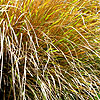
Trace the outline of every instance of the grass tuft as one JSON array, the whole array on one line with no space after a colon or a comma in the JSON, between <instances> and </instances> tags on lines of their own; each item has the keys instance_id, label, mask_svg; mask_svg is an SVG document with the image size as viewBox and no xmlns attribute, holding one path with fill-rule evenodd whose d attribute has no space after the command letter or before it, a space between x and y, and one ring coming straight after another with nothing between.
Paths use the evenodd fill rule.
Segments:
<instances>
[{"instance_id":1,"label":"grass tuft","mask_svg":"<svg viewBox=\"0 0 100 100\"><path fill-rule=\"evenodd\" d=\"M99 55L100 49L99 45L100 41L100 34L99 36L100 30L100 4L99 0L13 0L1 0L0 5L0 67L0 94L2 94L1 100L28 100L26 99L33 100L100 100L100 76L99 78L100 70L100 53Z\"/></svg>"}]
</instances>

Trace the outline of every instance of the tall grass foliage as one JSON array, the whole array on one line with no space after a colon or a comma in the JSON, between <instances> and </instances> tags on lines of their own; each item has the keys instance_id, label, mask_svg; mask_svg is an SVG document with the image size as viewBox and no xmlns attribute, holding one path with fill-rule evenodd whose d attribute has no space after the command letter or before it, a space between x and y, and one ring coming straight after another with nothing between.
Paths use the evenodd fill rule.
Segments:
<instances>
[{"instance_id":1,"label":"tall grass foliage","mask_svg":"<svg viewBox=\"0 0 100 100\"><path fill-rule=\"evenodd\" d=\"M2 95L1 99L4 100L99 100L100 98L100 53L99 55L100 49L100 34L99 36L100 30L100 4L99 0L1 0L0 5L0 94Z\"/></svg>"}]
</instances>

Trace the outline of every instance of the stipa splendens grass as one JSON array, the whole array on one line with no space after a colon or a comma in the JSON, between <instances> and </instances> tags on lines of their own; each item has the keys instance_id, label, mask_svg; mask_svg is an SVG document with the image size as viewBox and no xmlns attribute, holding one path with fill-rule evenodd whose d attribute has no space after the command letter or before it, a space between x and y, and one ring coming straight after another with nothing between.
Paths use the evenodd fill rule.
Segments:
<instances>
[{"instance_id":1,"label":"stipa splendens grass","mask_svg":"<svg viewBox=\"0 0 100 100\"><path fill-rule=\"evenodd\" d=\"M100 76L99 78L100 70L100 58L99 54L100 50L99 44L100 38L99 32L100 34L100 4L99 0L14 0L16 1L10 0L1 0L0 5L0 94L2 95L1 99L4 100L100 100Z\"/></svg>"}]
</instances>

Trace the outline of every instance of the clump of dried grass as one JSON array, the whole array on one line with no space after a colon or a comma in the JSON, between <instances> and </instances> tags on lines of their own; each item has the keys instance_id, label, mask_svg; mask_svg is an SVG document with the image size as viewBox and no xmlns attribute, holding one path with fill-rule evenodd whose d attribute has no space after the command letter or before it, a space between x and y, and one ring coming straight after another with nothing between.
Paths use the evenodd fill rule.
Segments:
<instances>
[{"instance_id":1,"label":"clump of dried grass","mask_svg":"<svg viewBox=\"0 0 100 100\"><path fill-rule=\"evenodd\" d=\"M19 0L14 2L11 0L7 0L5 1L1 0L0 7L0 48L0 60L1 64L0 75L0 84L1 92L3 95L3 99L12 99L16 100L16 99L20 100L24 99L37 100L79 100L79 99L84 100L88 99L89 100L100 100L100 89L99 68L99 59L100 59L98 47L99 41L99 37L97 38L99 30L99 1L89 0L79 0L81 1L75 0L70 0L66 1L58 0L25 0L23 1Z\"/></svg>"}]
</instances>

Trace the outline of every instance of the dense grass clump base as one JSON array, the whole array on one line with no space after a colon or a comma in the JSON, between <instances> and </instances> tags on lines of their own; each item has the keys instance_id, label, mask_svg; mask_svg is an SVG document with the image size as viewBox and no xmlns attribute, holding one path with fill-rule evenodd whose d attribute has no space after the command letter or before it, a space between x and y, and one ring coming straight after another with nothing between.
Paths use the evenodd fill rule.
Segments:
<instances>
[{"instance_id":1,"label":"dense grass clump base","mask_svg":"<svg viewBox=\"0 0 100 100\"><path fill-rule=\"evenodd\" d=\"M22 0L1 0L0 5L0 94L2 95L1 100L60 100L100 100L100 76L99 78L100 72L100 34L99 36L100 30L100 4L99 0Z\"/></svg>"}]
</instances>

